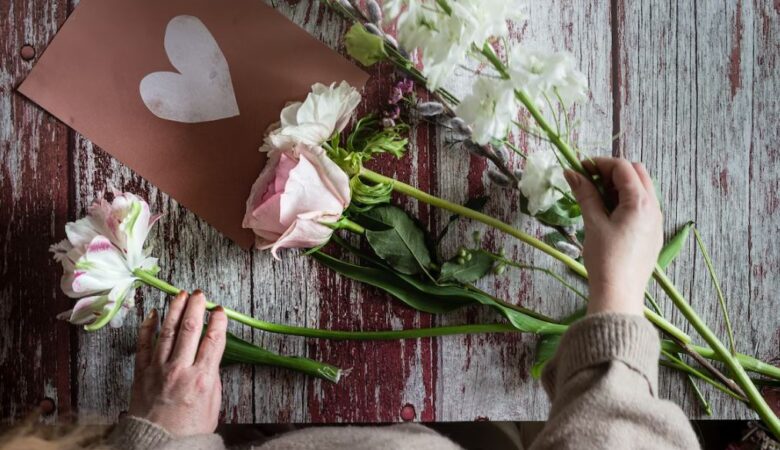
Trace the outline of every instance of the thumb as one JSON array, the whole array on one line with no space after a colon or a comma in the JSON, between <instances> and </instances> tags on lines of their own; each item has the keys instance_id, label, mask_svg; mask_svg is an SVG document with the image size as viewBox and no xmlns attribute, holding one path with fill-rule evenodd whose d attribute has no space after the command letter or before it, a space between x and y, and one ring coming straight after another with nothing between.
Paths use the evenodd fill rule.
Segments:
<instances>
[{"instance_id":1,"label":"thumb","mask_svg":"<svg viewBox=\"0 0 780 450\"><path fill-rule=\"evenodd\" d=\"M582 210L583 217L588 221L598 221L607 218L604 204L595 186L582 175L572 170L565 170L564 175L574 194L574 195Z\"/></svg>"}]
</instances>

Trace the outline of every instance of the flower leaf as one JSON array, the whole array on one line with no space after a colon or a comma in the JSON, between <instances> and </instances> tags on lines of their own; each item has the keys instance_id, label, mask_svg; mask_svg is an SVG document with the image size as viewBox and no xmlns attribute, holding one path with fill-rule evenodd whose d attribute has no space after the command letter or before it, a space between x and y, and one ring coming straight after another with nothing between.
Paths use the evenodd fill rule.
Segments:
<instances>
[{"instance_id":1,"label":"flower leaf","mask_svg":"<svg viewBox=\"0 0 780 450\"><path fill-rule=\"evenodd\" d=\"M657 262L660 267L665 270L669 265L680 253L687 239L695 222L689 221L668 241L661 251Z\"/></svg>"},{"instance_id":2,"label":"flower leaf","mask_svg":"<svg viewBox=\"0 0 780 450\"><path fill-rule=\"evenodd\" d=\"M365 66L370 66L388 57L388 55L384 47L384 40L380 37L369 32L363 25L356 22L345 35L345 43L348 54Z\"/></svg>"},{"instance_id":3,"label":"flower leaf","mask_svg":"<svg viewBox=\"0 0 780 450\"><path fill-rule=\"evenodd\" d=\"M513 326L521 331L542 334L562 334L567 326L543 320L500 304L489 295L454 284L437 284L419 277L403 274L383 265L345 242L335 240L344 248L354 253L363 259L378 266L374 267L363 267L350 264L319 252L314 255L320 262L347 277L375 286L394 296L413 308L427 312L434 312L434 308L448 308L439 312L446 312L470 304L482 304L493 308L510 321ZM369 270L358 270L354 268L367 269ZM416 294L409 295L412 291Z\"/></svg>"},{"instance_id":4,"label":"flower leaf","mask_svg":"<svg viewBox=\"0 0 780 450\"><path fill-rule=\"evenodd\" d=\"M342 275L354 280L362 282L383 290L416 310L434 314L438 314L448 312L468 304L469 299L450 295L432 295L421 290L416 286L399 276L396 272L382 268L367 267L349 263L320 252L312 254L320 263Z\"/></svg>"},{"instance_id":5,"label":"flower leaf","mask_svg":"<svg viewBox=\"0 0 780 450\"><path fill-rule=\"evenodd\" d=\"M282 356L257 346L239 338L231 333L227 333L226 346L221 362L222 366L237 364L265 365L286 368L300 372L336 383L339 381L342 371L338 367L301 357Z\"/></svg>"},{"instance_id":6,"label":"flower leaf","mask_svg":"<svg viewBox=\"0 0 780 450\"><path fill-rule=\"evenodd\" d=\"M471 283L487 275L493 266L494 260L489 254L482 250L469 251L471 258L466 260L457 255L453 260L444 263L441 268L439 282L455 281L466 284ZM457 260L462 260L460 264Z\"/></svg>"},{"instance_id":7,"label":"flower leaf","mask_svg":"<svg viewBox=\"0 0 780 450\"><path fill-rule=\"evenodd\" d=\"M375 253L393 268L403 274L412 275L427 271L431 263L431 256L425 241L425 235L421 229L402 209L389 205L374 208L362 214L374 222L381 224L387 228L380 230L370 229L366 231L365 236Z\"/></svg>"},{"instance_id":8,"label":"flower leaf","mask_svg":"<svg viewBox=\"0 0 780 450\"><path fill-rule=\"evenodd\" d=\"M534 363L531 368L530 373L534 379L540 379L542 375L544 368L554 355L557 349L561 339L561 335L546 335L541 338L537 344L535 355Z\"/></svg>"}]
</instances>

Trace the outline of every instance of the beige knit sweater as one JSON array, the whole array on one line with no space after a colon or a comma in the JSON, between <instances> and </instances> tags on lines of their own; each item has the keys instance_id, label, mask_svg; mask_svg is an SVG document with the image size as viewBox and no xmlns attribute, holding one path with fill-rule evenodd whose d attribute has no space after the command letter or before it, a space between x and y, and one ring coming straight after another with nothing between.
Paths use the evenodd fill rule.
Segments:
<instances>
[{"instance_id":1,"label":"beige knit sweater","mask_svg":"<svg viewBox=\"0 0 780 450\"><path fill-rule=\"evenodd\" d=\"M564 336L557 353L544 371L543 384L552 401L549 420L530 450L563 449L695 449L700 447L695 434L683 412L674 404L657 398L657 381L659 349L658 334L649 322L641 317L610 314L600 314L587 317L573 325ZM385 427L315 427L288 433L253 448L257 450L317 449L322 450L379 449L453 450L461 448L446 438L420 425L407 424ZM132 417L123 419L109 437L109 443L120 450L158 449L163 450L178 450L225 449L221 438L215 434L175 439L165 430L144 420Z\"/></svg>"}]
</instances>

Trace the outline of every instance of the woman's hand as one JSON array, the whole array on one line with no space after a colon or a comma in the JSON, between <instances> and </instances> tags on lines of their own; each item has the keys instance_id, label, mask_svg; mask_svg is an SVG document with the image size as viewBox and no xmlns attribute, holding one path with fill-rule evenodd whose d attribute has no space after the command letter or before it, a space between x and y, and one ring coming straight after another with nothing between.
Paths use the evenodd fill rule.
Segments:
<instances>
[{"instance_id":1,"label":"woman's hand","mask_svg":"<svg viewBox=\"0 0 780 450\"><path fill-rule=\"evenodd\" d=\"M593 163L587 161L584 166L592 173L600 175L608 199L616 195L617 204L611 215L607 210L595 186L582 175L568 170L565 175L583 212L585 235L583 257L589 276L590 298L587 313L610 312L639 315L643 313L644 292L662 246L662 217L652 181L643 165L613 158L596 158Z\"/></svg>"},{"instance_id":2,"label":"woman's hand","mask_svg":"<svg viewBox=\"0 0 780 450\"><path fill-rule=\"evenodd\" d=\"M184 291L170 301L168 312L155 346L154 339L159 319L155 309L143 323L140 330L129 414L158 424L177 437L214 432L217 425L221 401L221 386L219 367L226 341L227 318L220 306L211 313L206 333L201 338L206 298L199 290L190 297Z\"/></svg>"}]
</instances>

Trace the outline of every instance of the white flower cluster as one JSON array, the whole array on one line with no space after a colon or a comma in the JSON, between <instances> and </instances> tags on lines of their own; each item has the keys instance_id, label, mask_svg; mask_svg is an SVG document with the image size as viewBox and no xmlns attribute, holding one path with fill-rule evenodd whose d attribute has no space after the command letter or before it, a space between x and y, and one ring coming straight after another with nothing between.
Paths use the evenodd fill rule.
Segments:
<instances>
[{"instance_id":1,"label":"white flower cluster","mask_svg":"<svg viewBox=\"0 0 780 450\"><path fill-rule=\"evenodd\" d=\"M481 48L490 37L506 37L508 33L508 21L522 19L522 8L519 0L389 0L384 4L385 16L389 21L398 18L398 36L400 44L407 49L420 48L422 52L423 73L428 78L428 88L433 90L441 86L446 76L451 74L457 66L464 63L473 46Z\"/></svg>"},{"instance_id":2,"label":"white flower cluster","mask_svg":"<svg viewBox=\"0 0 780 450\"><path fill-rule=\"evenodd\" d=\"M515 88L524 92L539 106L543 106L548 100L553 103L557 100L561 101L566 108L570 107L573 103L585 100L587 96L587 77L577 69L575 60L572 54L568 52L557 52L553 53L525 48L518 45L511 52L509 63L509 70L512 81Z\"/></svg>"},{"instance_id":3,"label":"white flower cluster","mask_svg":"<svg viewBox=\"0 0 780 450\"><path fill-rule=\"evenodd\" d=\"M562 167L552 151L537 151L528 156L519 187L522 193L528 200L528 212L533 216L548 210L567 193L571 192L570 187L564 176Z\"/></svg>"}]
</instances>

